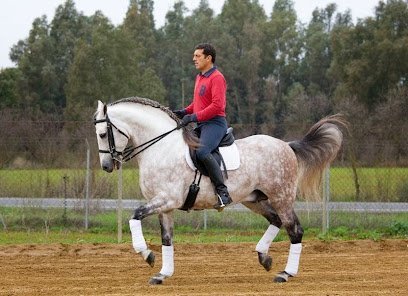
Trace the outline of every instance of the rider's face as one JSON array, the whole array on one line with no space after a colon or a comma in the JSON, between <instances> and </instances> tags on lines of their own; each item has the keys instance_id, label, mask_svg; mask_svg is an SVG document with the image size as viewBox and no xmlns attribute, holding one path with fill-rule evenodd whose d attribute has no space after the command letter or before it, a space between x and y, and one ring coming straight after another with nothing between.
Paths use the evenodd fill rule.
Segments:
<instances>
[{"instance_id":1,"label":"rider's face","mask_svg":"<svg viewBox=\"0 0 408 296\"><path fill-rule=\"evenodd\" d=\"M212 57L209 55L206 56L203 52L203 49L196 49L194 52L193 57L193 61L196 68L198 70L202 72L206 72L208 70L212 67Z\"/></svg>"}]
</instances>

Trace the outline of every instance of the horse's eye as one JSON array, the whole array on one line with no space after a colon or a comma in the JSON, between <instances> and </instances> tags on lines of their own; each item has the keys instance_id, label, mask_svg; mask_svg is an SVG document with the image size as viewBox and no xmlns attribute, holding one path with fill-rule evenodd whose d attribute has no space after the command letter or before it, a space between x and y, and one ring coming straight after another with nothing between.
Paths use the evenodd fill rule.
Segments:
<instances>
[{"instance_id":1,"label":"horse's eye","mask_svg":"<svg viewBox=\"0 0 408 296\"><path fill-rule=\"evenodd\" d=\"M103 139L104 138L106 137L106 133L102 133L98 135L100 136L99 137Z\"/></svg>"}]
</instances>

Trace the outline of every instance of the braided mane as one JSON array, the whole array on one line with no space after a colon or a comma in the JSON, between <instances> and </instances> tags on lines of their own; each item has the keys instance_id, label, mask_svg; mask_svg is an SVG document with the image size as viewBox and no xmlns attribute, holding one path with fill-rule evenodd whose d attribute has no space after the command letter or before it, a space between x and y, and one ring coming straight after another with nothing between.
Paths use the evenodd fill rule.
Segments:
<instances>
[{"instance_id":1,"label":"braided mane","mask_svg":"<svg viewBox=\"0 0 408 296\"><path fill-rule=\"evenodd\" d=\"M178 124L181 122L180 120L169 108L162 105L158 102L147 98L135 97L130 97L126 98L123 98L107 105L112 106L121 103L127 103L127 102L140 104L153 107L159 109L164 112ZM195 149L199 147L199 140L191 128L183 127L183 138L184 140L190 148Z\"/></svg>"},{"instance_id":2,"label":"braided mane","mask_svg":"<svg viewBox=\"0 0 408 296\"><path fill-rule=\"evenodd\" d=\"M135 97L131 97L127 98L123 98L117 101L111 103L107 106L114 105L124 102L123 103L127 102L136 103L153 107L153 108L157 108L163 111L164 112L174 120L178 123L181 121L179 119L169 108L162 105L158 102L147 98Z\"/></svg>"}]
</instances>

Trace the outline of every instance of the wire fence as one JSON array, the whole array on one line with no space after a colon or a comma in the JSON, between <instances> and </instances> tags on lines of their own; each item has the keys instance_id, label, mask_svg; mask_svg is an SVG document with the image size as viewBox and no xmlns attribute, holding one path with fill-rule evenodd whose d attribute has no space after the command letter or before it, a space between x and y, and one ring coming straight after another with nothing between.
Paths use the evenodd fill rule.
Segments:
<instances>
[{"instance_id":1,"label":"wire fence","mask_svg":"<svg viewBox=\"0 0 408 296\"><path fill-rule=\"evenodd\" d=\"M136 161L127 163L119 181L117 173L107 174L100 168L94 131L91 122L56 122L52 121L34 122L0 121L0 193L0 221L4 229L61 228L117 230L123 226L123 230L127 231L127 220L138 203L144 201L138 183L139 176ZM321 203L310 203L299 198L295 208L304 227L326 230L344 227L350 228L381 229L398 228L399 222L408 223L408 171L407 160L401 157L405 152L389 143L366 143L363 138L344 145L351 148L343 149L331 168L325 175ZM197 229L215 228L264 229L268 221L239 206L226 210L221 214L214 211L206 211L186 213L177 211L175 225ZM117 215L118 196L123 200L123 215ZM148 219L145 223L153 229L158 229L156 219ZM236 138L244 137L245 133L236 128ZM288 139L300 137L287 135ZM302 129L293 127L297 131Z\"/></svg>"},{"instance_id":2,"label":"wire fence","mask_svg":"<svg viewBox=\"0 0 408 296\"><path fill-rule=\"evenodd\" d=\"M66 228L85 229L95 228L118 231L119 236L127 227L127 221L135 208L144 202L138 183L138 167L130 167L114 174L107 174L91 161L91 148L89 144L85 152L86 157L82 168L57 169L43 168L0 169L0 219L4 229ZM400 167L358 168L335 166L327 170L324 176L321 202L306 202L300 198L296 203L295 209L304 227L320 229L324 232L341 227L349 229L388 229L397 227L401 221L408 221L408 168ZM196 229L219 228L264 229L268 221L252 213L242 206L238 205L225 210L222 214L212 211L189 213L180 212L176 214L176 225ZM151 229L157 229L157 223L150 219ZM108 220L104 215L113 216Z\"/></svg>"}]
</instances>

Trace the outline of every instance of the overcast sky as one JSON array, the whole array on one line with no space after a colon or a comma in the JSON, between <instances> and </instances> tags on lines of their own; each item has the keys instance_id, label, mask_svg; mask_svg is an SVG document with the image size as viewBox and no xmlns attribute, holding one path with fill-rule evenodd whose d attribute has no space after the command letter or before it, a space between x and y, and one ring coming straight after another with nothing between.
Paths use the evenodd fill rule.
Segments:
<instances>
[{"instance_id":1,"label":"overcast sky","mask_svg":"<svg viewBox=\"0 0 408 296\"><path fill-rule=\"evenodd\" d=\"M66 0L0 0L0 68L9 67L14 66L9 57L10 48L20 40L28 37L34 19L43 15L47 15L48 23L52 20L55 10L58 5L63 4ZM294 0L295 7L299 20L305 23L309 22L312 12L316 7L320 8L324 8L330 3L336 3L339 11L343 12L347 9L351 9L352 15L355 22L357 18L363 18L374 15L374 9L380 0L334 0L330 1L320 0ZM129 0L75 0L77 10L82 12L86 15L92 15L96 10L100 10L116 25L122 23L128 7ZM154 12L155 23L157 28L164 26L166 12L171 9L177 0L154 0ZM224 0L208 0L209 4L216 14L220 13ZM268 17L272 10L274 0L258 0L263 7ZM190 11L198 7L200 0L185 0L184 2Z\"/></svg>"}]
</instances>

